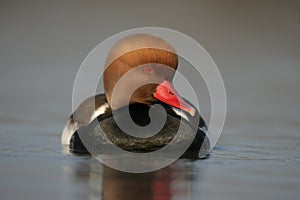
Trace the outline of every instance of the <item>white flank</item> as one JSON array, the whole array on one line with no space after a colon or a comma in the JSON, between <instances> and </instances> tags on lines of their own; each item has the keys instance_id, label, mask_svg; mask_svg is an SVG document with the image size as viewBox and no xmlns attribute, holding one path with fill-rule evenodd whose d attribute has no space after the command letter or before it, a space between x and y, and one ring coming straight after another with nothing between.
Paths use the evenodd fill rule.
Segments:
<instances>
[{"instance_id":1,"label":"white flank","mask_svg":"<svg viewBox=\"0 0 300 200\"><path fill-rule=\"evenodd\" d=\"M72 137L72 136L76 131L79 127L78 128L78 123L73 121L72 122L70 118L69 119L66 124L62 132L61 139L61 144L66 145L70 145L70 141ZM97 117L105 113L106 109L110 107L109 106L108 103L106 103L104 104L95 110L90 118L90 122L94 120Z\"/></svg>"},{"instance_id":2,"label":"white flank","mask_svg":"<svg viewBox=\"0 0 300 200\"><path fill-rule=\"evenodd\" d=\"M100 106L100 107L96 109L94 113L92 115L90 119L90 121L92 121L99 116L105 113L106 109L110 107L109 106L108 103L106 103Z\"/></svg>"},{"instance_id":3,"label":"white flank","mask_svg":"<svg viewBox=\"0 0 300 200\"><path fill-rule=\"evenodd\" d=\"M61 144L65 145L69 145L70 143L71 138L72 136L78 128L78 127L77 123L73 123L70 118L69 119L66 124L63 130L61 137Z\"/></svg>"},{"instance_id":4,"label":"white flank","mask_svg":"<svg viewBox=\"0 0 300 200\"><path fill-rule=\"evenodd\" d=\"M189 121L189 118L188 117L183 111L173 107L172 108L175 113L188 121Z\"/></svg>"}]
</instances>

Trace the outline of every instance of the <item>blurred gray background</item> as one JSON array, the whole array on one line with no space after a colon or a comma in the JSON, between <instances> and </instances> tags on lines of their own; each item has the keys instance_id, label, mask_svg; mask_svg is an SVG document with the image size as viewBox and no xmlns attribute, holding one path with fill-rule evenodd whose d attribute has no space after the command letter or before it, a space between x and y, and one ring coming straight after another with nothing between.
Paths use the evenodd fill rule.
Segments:
<instances>
[{"instance_id":1,"label":"blurred gray background","mask_svg":"<svg viewBox=\"0 0 300 200\"><path fill-rule=\"evenodd\" d=\"M210 158L201 165L196 163L194 170L199 171L203 165L206 171L197 178L184 179L182 184L194 186L193 195L197 200L200 194L206 199L242 199L270 199L295 199L299 198L300 133L300 91L300 0L256 0L148 1L44 0L0 0L0 170L0 197L7 199L31 199L39 197L54 199L60 197L74 199L89 195L87 179L73 178L77 172L72 171L80 162L87 163L76 157L66 157L61 154L59 136L65 122L71 111L71 99L73 84L77 70L85 57L96 45L110 36L132 28L150 26L164 27L179 31L197 40L210 54L220 69L225 83L228 100L228 110L226 124L220 140ZM80 165L79 174L86 174L88 170ZM209 109L199 103L204 108L204 118Z\"/></svg>"},{"instance_id":2,"label":"blurred gray background","mask_svg":"<svg viewBox=\"0 0 300 200\"><path fill-rule=\"evenodd\" d=\"M237 113L244 113L237 118L264 120L287 120L296 123L293 119L300 118L299 106L296 106L300 99L299 89L300 55L300 26L299 1L241 1L237 0L221 1L145 1L129 1L125 2L117 1L83 1L79 0L61 1L28 0L24 1L10 0L0 0L0 42L1 46L0 61L0 107L3 114L25 108L36 109L41 116L46 115L47 108L61 110L66 114L62 117L68 116L71 111L71 94L76 73L85 56L99 43L112 35L128 29L147 26L155 26L173 29L184 33L195 39L206 48L218 66L223 76L228 95L228 118L227 123L236 118Z\"/></svg>"}]
</instances>

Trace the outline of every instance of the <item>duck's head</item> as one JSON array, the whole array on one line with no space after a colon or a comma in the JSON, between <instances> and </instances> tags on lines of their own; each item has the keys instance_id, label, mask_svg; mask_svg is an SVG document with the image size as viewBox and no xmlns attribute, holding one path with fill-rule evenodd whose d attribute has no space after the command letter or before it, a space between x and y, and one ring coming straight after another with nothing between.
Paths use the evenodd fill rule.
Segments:
<instances>
[{"instance_id":1,"label":"duck's head","mask_svg":"<svg viewBox=\"0 0 300 200\"><path fill-rule=\"evenodd\" d=\"M128 105L128 99L123 98L126 94L136 83L142 80L154 80L155 83L151 83L143 85L134 91L129 100L129 104L140 103L151 105L159 101L163 102L169 105L180 109L193 115L195 114L195 109L188 103L183 100L173 86L172 81L173 78L178 65L178 57L173 47L162 38L148 34L138 34L134 35L128 36L118 41L113 47L109 53L106 62L106 67L103 76L104 86L105 92L108 102L113 110ZM128 72L130 72L130 78L127 77L126 81L122 83L122 88L112 100L113 91L121 77ZM167 67L170 70L166 70Z\"/></svg>"}]
</instances>

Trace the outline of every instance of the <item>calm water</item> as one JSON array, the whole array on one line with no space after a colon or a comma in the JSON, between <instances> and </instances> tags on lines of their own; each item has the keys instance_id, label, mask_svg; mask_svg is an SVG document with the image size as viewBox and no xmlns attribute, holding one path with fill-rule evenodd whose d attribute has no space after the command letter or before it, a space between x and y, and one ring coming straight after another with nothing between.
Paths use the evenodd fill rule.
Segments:
<instances>
[{"instance_id":1,"label":"calm water","mask_svg":"<svg viewBox=\"0 0 300 200\"><path fill-rule=\"evenodd\" d=\"M117 5L110 3L97 3L85 4L81 1L60 1L49 4L35 1L1 1L0 5L1 49L0 70L0 199L6 200L21 199L103 199L107 200L124 199L228 199L232 200L237 199L299 199L300 171L300 87L299 6L299 1L261 1L257 3L250 1L227 1L204 1L197 3L163 3L157 7L152 4ZM219 67L225 82L228 98L228 115L222 136L208 159L195 161L179 160L168 167L155 172L142 174L132 174L122 173L105 167L91 157L66 155L62 151L60 144L60 133L67 117L71 111L71 98L72 86L77 69L86 55L94 46L107 37L123 30L139 26L160 26L172 28L192 36L205 46ZM206 119L209 112L208 104L205 99L200 105ZM135 22L138 14L140 22Z\"/></svg>"},{"instance_id":2,"label":"calm water","mask_svg":"<svg viewBox=\"0 0 300 200\"><path fill-rule=\"evenodd\" d=\"M179 160L170 166L156 172L141 174L134 174L122 173L103 166L99 162L88 156L73 156L62 154L59 142L60 131L63 119L56 118L61 111L48 109L47 114L39 114L30 108L18 111L22 115L12 112L8 115L1 115L1 150L0 155L1 161L0 165L1 169L0 194L1 199L128 199L284 199L297 199L299 195L300 151L299 124L291 122L283 122L277 125L274 121L250 119L246 122L237 120L232 126L225 129L222 137L208 159L196 161Z\"/></svg>"}]
</instances>

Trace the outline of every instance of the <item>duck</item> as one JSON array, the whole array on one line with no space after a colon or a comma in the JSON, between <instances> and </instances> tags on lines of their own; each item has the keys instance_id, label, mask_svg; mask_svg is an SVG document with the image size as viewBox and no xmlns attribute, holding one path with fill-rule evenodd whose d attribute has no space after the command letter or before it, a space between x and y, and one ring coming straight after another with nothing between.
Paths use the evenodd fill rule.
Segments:
<instances>
[{"instance_id":1,"label":"duck","mask_svg":"<svg viewBox=\"0 0 300 200\"><path fill-rule=\"evenodd\" d=\"M88 137L92 147L103 153L106 149L106 144L111 143L127 151L138 152L149 152L158 150L169 144L172 140L176 139L175 143L179 145L185 140L190 137L191 132L196 132L187 149L182 153L182 157L195 158L202 158L208 156L210 149L210 143L207 125L197 109L187 100L182 97L176 90L172 82L178 66L178 56L174 48L162 37L146 33L140 33L127 36L117 41L108 54L105 64L105 69L103 73L104 94L97 94L84 100L75 110L70 116L65 125L61 135L61 144L69 149L70 152L77 154L91 154L91 147L87 148L84 138ZM136 125L146 128L152 123L151 112L155 113L154 115L158 120L165 121L164 125L156 134L147 136L131 135L118 126L117 119L125 124L130 124L131 119ZM147 84L134 88L137 82L146 81ZM176 137L177 132L181 130L181 137ZM121 89L115 91L121 84ZM128 72L132 73L124 78ZM149 78L154 81L147 82ZM119 84L121 78L123 82ZM134 90L130 95L130 90ZM129 111L130 117L127 116Z\"/></svg>"}]
</instances>

